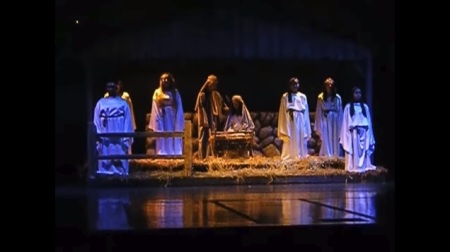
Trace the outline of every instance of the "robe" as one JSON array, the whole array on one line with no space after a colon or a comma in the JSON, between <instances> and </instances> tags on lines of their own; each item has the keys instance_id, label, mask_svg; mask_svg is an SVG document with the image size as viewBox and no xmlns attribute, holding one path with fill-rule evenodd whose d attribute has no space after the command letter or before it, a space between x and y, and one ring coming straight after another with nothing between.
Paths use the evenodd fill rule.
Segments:
<instances>
[{"instance_id":1,"label":"robe","mask_svg":"<svg viewBox=\"0 0 450 252\"><path fill-rule=\"evenodd\" d=\"M240 99L242 108L241 115L233 114L230 113L227 118L224 129L224 131L234 132L243 131L254 131L255 127L254 123L251 117L250 113L242 99L241 97Z\"/></svg>"},{"instance_id":2,"label":"robe","mask_svg":"<svg viewBox=\"0 0 450 252\"><path fill-rule=\"evenodd\" d=\"M342 106L342 100L338 93L333 101L329 96L328 101L324 101L323 92L318 96L316 109L315 114L315 120L314 129L320 137L322 142L319 154L319 156L334 157L342 156L341 150L339 142L340 133L342 122L343 111Z\"/></svg>"},{"instance_id":3,"label":"robe","mask_svg":"<svg viewBox=\"0 0 450 252\"><path fill-rule=\"evenodd\" d=\"M281 99L278 117L278 137L283 141L281 157L285 161L308 157L307 141L311 136L311 129L308 104L306 95L300 92L292 94L292 102L289 102L288 97L289 93L286 92ZM291 117L289 110L293 110Z\"/></svg>"},{"instance_id":4,"label":"robe","mask_svg":"<svg viewBox=\"0 0 450 252\"><path fill-rule=\"evenodd\" d=\"M134 132L132 121L132 117L129 105L125 100L119 97L108 97L106 98L101 98L97 103L94 112L94 116L93 120L96 127L97 133L130 133ZM124 155L129 153L133 139L129 137L100 137L97 142L97 150L99 155ZM110 175L114 174L123 175L128 175L129 171L129 164L128 160L99 160L97 172L99 174L106 174Z\"/></svg>"},{"instance_id":5,"label":"robe","mask_svg":"<svg viewBox=\"0 0 450 252\"><path fill-rule=\"evenodd\" d=\"M121 96L121 98L125 100L128 104L130 107L130 108L132 119L133 130L136 130L136 127L135 118L133 104L130 96L129 93L125 92L123 92ZM105 93L104 98L108 97L110 95L107 93Z\"/></svg>"},{"instance_id":6,"label":"robe","mask_svg":"<svg viewBox=\"0 0 450 252\"><path fill-rule=\"evenodd\" d=\"M344 109L342 127L340 137L340 142L345 152L345 170L352 172L363 172L367 170L373 170L377 168L371 164L370 157L375 148L375 139L374 139L372 123L369 109L367 105L363 104L364 105L367 117L364 116L362 112L362 108L360 103L354 103L354 109L355 113L351 117L350 110L351 104L347 104Z\"/></svg>"},{"instance_id":7,"label":"robe","mask_svg":"<svg viewBox=\"0 0 450 252\"><path fill-rule=\"evenodd\" d=\"M150 116L149 128L155 132L184 132L184 112L181 97L177 89L172 92L168 91L164 92L159 88L154 91L152 102L151 117ZM181 137L168 137L164 138L160 137L156 139L155 145L156 155L182 155L183 147L183 142Z\"/></svg>"},{"instance_id":8,"label":"robe","mask_svg":"<svg viewBox=\"0 0 450 252\"><path fill-rule=\"evenodd\" d=\"M197 113L198 125L198 132L199 146L198 157L202 159L206 158L211 152L210 138L212 133L216 131L220 125L220 120L224 114L224 110L227 110L228 108L219 92L216 90L209 92L201 89L197 97L195 108L195 112ZM204 95L204 101L201 100Z\"/></svg>"}]
</instances>

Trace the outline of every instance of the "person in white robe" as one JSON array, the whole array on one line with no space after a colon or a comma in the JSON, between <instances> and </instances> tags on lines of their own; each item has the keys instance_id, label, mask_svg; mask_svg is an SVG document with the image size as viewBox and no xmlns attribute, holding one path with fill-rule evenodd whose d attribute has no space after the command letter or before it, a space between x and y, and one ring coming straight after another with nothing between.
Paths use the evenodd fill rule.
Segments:
<instances>
[{"instance_id":1,"label":"person in white robe","mask_svg":"<svg viewBox=\"0 0 450 252\"><path fill-rule=\"evenodd\" d=\"M150 116L149 128L155 132L184 132L184 113L181 96L179 92L175 87L175 80L171 73L163 73L160 78L159 87L154 92L152 100L151 117ZM155 144L156 155L182 155L183 147L183 142L181 137L157 137Z\"/></svg>"},{"instance_id":2,"label":"person in white robe","mask_svg":"<svg viewBox=\"0 0 450 252\"><path fill-rule=\"evenodd\" d=\"M320 147L319 156L332 157L337 157L342 156L341 145L340 147L339 139L342 122L343 110L341 96L336 91L336 87L333 78L327 78L324 83L324 91L318 95L315 116L314 130L320 137L322 142Z\"/></svg>"},{"instance_id":3,"label":"person in white robe","mask_svg":"<svg viewBox=\"0 0 450 252\"><path fill-rule=\"evenodd\" d=\"M130 108L132 119L133 130L136 130L136 127L135 118L133 105L131 97L129 93L123 90L123 84L121 80L119 80L118 83L118 91L117 89L118 94L122 99L126 100ZM107 91L104 96L105 98L109 96L109 94Z\"/></svg>"},{"instance_id":4,"label":"person in white robe","mask_svg":"<svg viewBox=\"0 0 450 252\"><path fill-rule=\"evenodd\" d=\"M343 114L343 119L340 137L340 142L345 152L345 170L351 172L364 172L367 170L375 170L376 168L371 162L370 157L375 149L375 138L374 138L372 122L370 111L368 106L363 102L361 90L359 87L353 87L353 96L352 101L345 106Z\"/></svg>"},{"instance_id":5,"label":"person in white robe","mask_svg":"<svg viewBox=\"0 0 450 252\"><path fill-rule=\"evenodd\" d=\"M133 129L135 132L136 128L135 118L133 105L130 94L129 93L123 90L123 84L121 80L119 80L117 86L118 84L118 90L117 88L118 96L120 97L126 101L130 107L131 114L132 120ZM132 154L132 145L129 149L129 154ZM107 91L104 95L105 98L109 96L109 94Z\"/></svg>"},{"instance_id":6,"label":"person in white robe","mask_svg":"<svg viewBox=\"0 0 450 252\"><path fill-rule=\"evenodd\" d=\"M108 97L100 99L95 106L93 122L96 127L97 133L130 133L134 132L132 121L132 117L130 108L128 104L125 100L118 96L117 89L117 83L109 82L107 86ZM129 151L133 142L133 137L99 137L97 143L97 150L99 155L126 155ZM99 160L97 172L98 174L117 175L129 175L129 164L128 160L119 160Z\"/></svg>"},{"instance_id":7,"label":"person in white robe","mask_svg":"<svg viewBox=\"0 0 450 252\"><path fill-rule=\"evenodd\" d=\"M311 135L311 128L309 116L309 109L306 95L298 91L300 86L298 78L291 78L289 82L289 91L283 94L281 99L278 117L278 137L283 141L281 159L285 161L297 160L308 156L307 143Z\"/></svg>"},{"instance_id":8,"label":"person in white robe","mask_svg":"<svg viewBox=\"0 0 450 252\"><path fill-rule=\"evenodd\" d=\"M240 95L234 95L232 98L232 106L231 108L225 124L224 131L232 132L247 131L254 131L255 127L254 123L251 117L250 113L245 104L245 103Z\"/></svg>"},{"instance_id":9,"label":"person in white robe","mask_svg":"<svg viewBox=\"0 0 450 252\"><path fill-rule=\"evenodd\" d=\"M206 81L201 88L197 96L196 102L194 110L197 114L198 124L198 133L199 145L198 156L200 159L204 159L213 153L210 138L212 133L218 130L220 126L222 116L229 112L229 107L227 106L218 90L218 78L214 75L209 75Z\"/></svg>"}]
</instances>

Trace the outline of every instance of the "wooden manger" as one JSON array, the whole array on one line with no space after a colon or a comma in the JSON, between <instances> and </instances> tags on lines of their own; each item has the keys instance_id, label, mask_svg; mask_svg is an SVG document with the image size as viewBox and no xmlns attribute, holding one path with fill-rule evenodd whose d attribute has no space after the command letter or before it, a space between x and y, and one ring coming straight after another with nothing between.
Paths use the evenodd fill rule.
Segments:
<instances>
[{"instance_id":1,"label":"wooden manger","mask_svg":"<svg viewBox=\"0 0 450 252\"><path fill-rule=\"evenodd\" d=\"M217 131L213 133L211 138L212 154L217 157L223 157L221 156L232 157L253 156L253 151L252 146L254 138L254 132L252 131L231 132L221 131Z\"/></svg>"}]
</instances>

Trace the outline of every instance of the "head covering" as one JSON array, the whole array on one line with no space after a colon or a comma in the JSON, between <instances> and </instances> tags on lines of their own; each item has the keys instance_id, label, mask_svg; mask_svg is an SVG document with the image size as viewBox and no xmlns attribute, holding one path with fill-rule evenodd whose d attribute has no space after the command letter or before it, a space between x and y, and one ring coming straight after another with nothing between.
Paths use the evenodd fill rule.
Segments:
<instances>
[{"instance_id":1,"label":"head covering","mask_svg":"<svg viewBox=\"0 0 450 252\"><path fill-rule=\"evenodd\" d=\"M234 100L242 102L244 105L244 102L241 96L239 95L234 95L232 98L232 100Z\"/></svg>"},{"instance_id":2,"label":"head covering","mask_svg":"<svg viewBox=\"0 0 450 252\"><path fill-rule=\"evenodd\" d=\"M242 109L241 114L243 118L243 120L247 125L247 130L254 130L255 126L250 114L249 110L247 108L243 99L240 95L236 95L232 96L232 101L237 101L241 102L242 105L241 108ZM234 115L230 114L229 115L225 124L225 131L227 131L231 126L231 122L230 117Z\"/></svg>"},{"instance_id":3,"label":"head covering","mask_svg":"<svg viewBox=\"0 0 450 252\"><path fill-rule=\"evenodd\" d=\"M329 77L323 82L326 84L331 83L329 84L334 84L334 80L330 77Z\"/></svg>"},{"instance_id":4,"label":"head covering","mask_svg":"<svg viewBox=\"0 0 450 252\"><path fill-rule=\"evenodd\" d=\"M212 74L210 74L198 93L194 110L195 112L197 111L200 104L199 105L201 97L201 96L207 86L214 82L218 81L217 76Z\"/></svg>"}]
</instances>

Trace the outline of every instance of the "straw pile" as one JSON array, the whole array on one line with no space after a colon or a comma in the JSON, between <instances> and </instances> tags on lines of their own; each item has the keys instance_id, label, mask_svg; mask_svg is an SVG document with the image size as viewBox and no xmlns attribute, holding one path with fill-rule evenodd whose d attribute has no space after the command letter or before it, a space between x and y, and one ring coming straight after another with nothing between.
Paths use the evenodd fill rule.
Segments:
<instances>
[{"instance_id":1,"label":"straw pile","mask_svg":"<svg viewBox=\"0 0 450 252\"><path fill-rule=\"evenodd\" d=\"M236 170L216 170L204 172L194 172L190 178L225 178L236 180L237 183L244 181L246 178L265 177L269 184L277 177L300 176L320 176L324 177L345 176L348 180L352 180L360 175L362 180L379 177L387 174L387 170L382 167L377 167L377 169L373 171L369 171L362 174L351 174L342 169L328 168L330 169L284 169L266 168L260 169L244 168ZM146 171L148 172L142 171L136 171L130 174L130 178L141 180L150 179L157 179L167 185L170 184L170 180L177 179L186 178L183 171L169 171L165 170L155 171Z\"/></svg>"},{"instance_id":2,"label":"straw pile","mask_svg":"<svg viewBox=\"0 0 450 252\"><path fill-rule=\"evenodd\" d=\"M193 164L193 173L191 177L198 178L231 178L240 181L253 177L265 177L272 181L275 177L298 176L322 176L326 177L337 176L346 176L352 180L352 174L344 170L344 162L343 158L329 158L312 156L301 160L289 162L284 162L279 158L253 157L245 159L235 159L209 158L204 160L194 159ZM184 160L155 160L132 160L130 164L131 166L131 172L130 176L137 179L144 179L155 178L168 183L171 179L184 177ZM362 178L376 177L387 174L387 170L382 167L377 167L376 171L369 171L362 174Z\"/></svg>"},{"instance_id":3,"label":"straw pile","mask_svg":"<svg viewBox=\"0 0 450 252\"><path fill-rule=\"evenodd\" d=\"M315 169L322 169L331 168L344 170L344 160L341 158L331 158L312 156L296 161L285 162L279 158L271 158L259 156L254 157L228 159L226 158L208 158L204 160L196 159L193 160L193 171L206 171L210 172L238 170L242 169L265 170L270 169L284 171L290 170ZM184 169L184 160L182 159L177 160L157 159L145 159L141 160L131 160L130 162L131 170L140 171L166 170L175 171Z\"/></svg>"}]
</instances>

